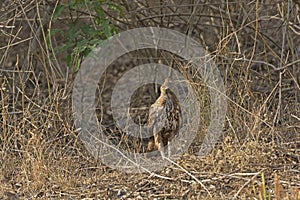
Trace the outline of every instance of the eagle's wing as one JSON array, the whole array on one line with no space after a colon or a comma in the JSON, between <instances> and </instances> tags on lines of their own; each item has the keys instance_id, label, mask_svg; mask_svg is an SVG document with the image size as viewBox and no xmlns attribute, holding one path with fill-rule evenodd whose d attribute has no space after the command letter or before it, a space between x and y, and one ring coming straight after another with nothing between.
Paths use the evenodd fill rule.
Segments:
<instances>
[{"instance_id":1,"label":"eagle's wing","mask_svg":"<svg viewBox=\"0 0 300 200\"><path fill-rule=\"evenodd\" d=\"M153 135L154 132L153 131L157 132L161 130L165 125L167 114L166 116L166 111L164 107L164 106L159 105L155 104L152 104L149 110L148 125L149 129Z\"/></svg>"}]
</instances>

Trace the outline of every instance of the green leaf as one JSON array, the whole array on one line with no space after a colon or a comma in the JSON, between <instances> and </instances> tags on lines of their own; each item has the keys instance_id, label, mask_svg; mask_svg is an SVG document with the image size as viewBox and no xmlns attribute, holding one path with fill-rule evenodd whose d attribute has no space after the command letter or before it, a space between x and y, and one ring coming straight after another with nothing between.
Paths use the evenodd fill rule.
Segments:
<instances>
[{"instance_id":1,"label":"green leaf","mask_svg":"<svg viewBox=\"0 0 300 200\"><path fill-rule=\"evenodd\" d=\"M118 33L117 29L110 22L108 17L103 9L103 5L108 5L108 8L113 11L119 11L121 15L122 7L114 3L112 3L107 0L75 0L68 3L57 6L54 12L53 17L55 21L60 16L64 13L69 12L69 20L66 22L69 27L68 31L57 29L51 29L48 36L47 41L50 42L50 36L59 33L65 40L64 44L60 46L55 48L55 52L64 52L71 49L71 52L66 59L68 67L74 67L76 71L79 69L82 59L88 55L97 45L101 44L106 39L110 37L114 34ZM89 9L93 14L97 14L92 19L94 24L98 25L96 28L90 24L86 20L82 20L82 15L85 15L87 9Z\"/></svg>"},{"instance_id":2,"label":"green leaf","mask_svg":"<svg viewBox=\"0 0 300 200\"><path fill-rule=\"evenodd\" d=\"M63 5L58 5L55 10L53 14L53 21L54 21L60 16L62 11L65 9L65 5L61 4Z\"/></svg>"}]
</instances>

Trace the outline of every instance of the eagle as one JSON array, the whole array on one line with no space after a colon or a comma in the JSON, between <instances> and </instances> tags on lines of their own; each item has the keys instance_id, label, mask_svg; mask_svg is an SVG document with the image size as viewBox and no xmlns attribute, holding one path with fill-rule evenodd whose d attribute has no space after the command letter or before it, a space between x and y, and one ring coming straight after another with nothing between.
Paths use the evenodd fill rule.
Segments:
<instances>
[{"instance_id":1,"label":"eagle","mask_svg":"<svg viewBox=\"0 0 300 200\"><path fill-rule=\"evenodd\" d=\"M165 158L164 149L165 146L168 146L168 157L170 157L171 150L170 147L170 143L171 141L179 131L182 124L182 115L178 99L169 87L170 82L167 78L164 83L161 85L160 90L161 93L157 100L151 105L149 111L149 115L147 123L148 131L154 136L149 139L147 150L149 152L154 150L158 150L163 158Z\"/></svg>"}]
</instances>

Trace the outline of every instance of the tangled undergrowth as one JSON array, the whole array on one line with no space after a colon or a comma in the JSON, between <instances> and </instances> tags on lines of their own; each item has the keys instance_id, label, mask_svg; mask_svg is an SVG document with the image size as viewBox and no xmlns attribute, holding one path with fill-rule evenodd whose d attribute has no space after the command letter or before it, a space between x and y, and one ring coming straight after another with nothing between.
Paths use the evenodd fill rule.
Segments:
<instances>
[{"instance_id":1,"label":"tangled undergrowth","mask_svg":"<svg viewBox=\"0 0 300 200\"><path fill-rule=\"evenodd\" d=\"M0 102L1 106L0 123L0 199L60 198L65 199L82 199L86 198L101 199L244 199L300 199L300 82L300 18L299 14L300 4L296 1L258 1L246 2L212 1L208 2L178 1L167 2L161 1L144 2L139 0L114 2L123 12L109 9L109 5L102 4L106 17L105 24L109 23L120 32L132 28L152 26L168 28L185 33L201 43L210 54L221 73L225 86L228 106L225 124L221 139L210 155L201 158L196 155L201 145L202 136L209 121L209 108L205 86L201 85L197 88L202 109L201 124L198 135L188 150L179 160L164 169L150 173L125 174L104 165L88 153L79 137L72 118L72 105L71 98L76 69L67 67L73 49L67 47L63 52L57 53L57 48L66 44L65 37L50 30L59 30L67 32L75 16L78 24L93 24L96 13L88 7L81 6L79 11L75 5L69 11L65 10L53 20L54 15L61 4L69 5L67 1L16 1L12 4L8 1L1 2L0 19ZM167 64L174 60L173 68L180 66L185 62L165 52L146 50L131 53L112 64L106 74L101 80L97 110L99 121L105 121L108 134L118 142L138 144L139 142L123 137L114 125L110 111L109 102L114 84L127 71L138 64L156 61L161 61ZM148 90L145 106L149 106L157 96L154 90ZM200 77L194 77L188 83L195 84ZM142 101L143 97L137 95L132 101ZM198 76L192 69L188 73ZM128 146L128 151L133 151L132 146Z\"/></svg>"}]
</instances>

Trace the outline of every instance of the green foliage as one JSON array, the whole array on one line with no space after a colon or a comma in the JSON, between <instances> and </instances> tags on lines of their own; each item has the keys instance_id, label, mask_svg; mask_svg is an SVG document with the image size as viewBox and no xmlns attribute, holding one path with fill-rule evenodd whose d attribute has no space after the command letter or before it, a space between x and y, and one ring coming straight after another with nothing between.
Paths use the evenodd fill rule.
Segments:
<instances>
[{"instance_id":1,"label":"green foliage","mask_svg":"<svg viewBox=\"0 0 300 200\"><path fill-rule=\"evenodd\" d=\"M85 57L90 53L92 49L99 45L104 40L108 38L117 33L117 29L111 24L109 18L106 13L104 7L108 10L117 12L122 16L122 11L121 7L113 3L108 0L74 0L76 1L66 4L60 4L56 9L53 16L54 21L59 19L59 17L64 17L64 20L67 15L67 24L69 28L65 33L63 30L58 29L54 29L50 30L50 35L59 34L63 37L65 41L63 45L56 48L56 53L65 52L71 49L71 53L67 57L67 63L68 67L74 66L76 71L79 69L81 62L83 57ZM91 18L91 21L86 20Z\"/></svg>"}]
</instances>

